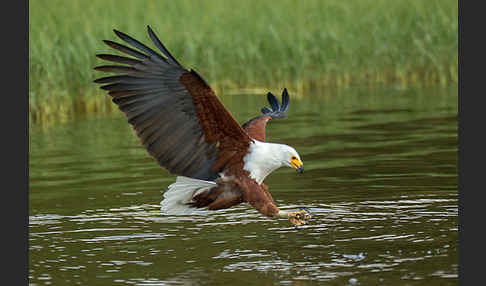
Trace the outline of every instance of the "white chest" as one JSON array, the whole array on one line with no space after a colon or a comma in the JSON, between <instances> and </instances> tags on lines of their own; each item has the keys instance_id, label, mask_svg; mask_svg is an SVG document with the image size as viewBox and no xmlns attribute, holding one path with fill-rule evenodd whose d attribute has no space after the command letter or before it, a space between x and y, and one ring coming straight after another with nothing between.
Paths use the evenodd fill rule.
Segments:
<instances>
[{"instance_id":1,"label":"white chest","mask_svg":"<svg viewBox=\"0 0 486 286\"><path fill-rule=\"evenodd\" d=\"M260 185L266 177L272 172L282 166L281 160L279 158L279 152L277 144L258 141L254 139L254 142L250 144L249 152L244 158L244 169L250 173L250 177L256 180Z\"/></svg>"}]
</instances>

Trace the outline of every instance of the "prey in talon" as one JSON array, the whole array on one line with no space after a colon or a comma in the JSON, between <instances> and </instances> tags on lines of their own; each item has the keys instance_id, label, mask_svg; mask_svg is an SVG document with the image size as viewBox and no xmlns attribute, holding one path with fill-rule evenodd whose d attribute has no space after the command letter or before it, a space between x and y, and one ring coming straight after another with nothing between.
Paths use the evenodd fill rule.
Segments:
<instances>
[{"instance_id":1,"label":"prey in talon","mask_svg":"<svg viewBox=\"0 0 486 286\"><path fill-rule=\"evenodd\" d=\"M306 210L299 210L301 211L292 212L288 213L289 218L290 222L296 226L296 227L299 226L306 224L307 224L307 219L311 219L312 217L312 215Z\"/></svg>"}]
</instances>

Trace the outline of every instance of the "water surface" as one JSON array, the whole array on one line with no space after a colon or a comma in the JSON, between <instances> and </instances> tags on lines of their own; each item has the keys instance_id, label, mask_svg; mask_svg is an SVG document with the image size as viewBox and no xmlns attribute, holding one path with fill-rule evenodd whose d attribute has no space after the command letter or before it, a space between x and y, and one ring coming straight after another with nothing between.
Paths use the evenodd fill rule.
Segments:
<instances>
[{"instance_id":1,"label":"water surface","mask_svg":"<svg viewBox=\"0 0 486 286\"><path fill-rule=\"evenodd\" d=\"M377 89L318 90L301 97L292 94L288 119L270 121L267 131L269 141L285 143L295 147L303 159L306 172L300 175L289 169L279 169L265 180L277 204L286 211L307 207L315 215L308 225L297 230L286 220L268 220L246 204L204 216L166 216L159 211L162 193L176 178L162 169L148 156L123 116L118 114L93 116L44 128L34 125L30 127L29 192L29 281L31 285L303 285L309 284L342 285L457 285L458 275L457 87L406 89L389 87ZM222 96L223 103L241 123L257 114L266 101L263 95Z\"/></svg>"}]
</instances>

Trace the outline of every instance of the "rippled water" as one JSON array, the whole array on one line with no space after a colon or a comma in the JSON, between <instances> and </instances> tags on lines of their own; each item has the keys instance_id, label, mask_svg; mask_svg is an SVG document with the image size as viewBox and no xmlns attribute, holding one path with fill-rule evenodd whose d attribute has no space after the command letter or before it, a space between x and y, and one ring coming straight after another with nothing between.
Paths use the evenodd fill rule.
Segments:
<instances>
[{"instance_id":1,"label":"rippled water","mask_svg":"<svg viewBox=\"0 0 486 286\"><path fill-rule=\"evenodd\" d=\"M118 115L91 117L44 128L35 125L30 128L29 261L29 281L31 285L291 285L323 284L328 285L457 285L458 278L457 87L442 89L400 89L392 87L377 89L320 90L301 98L293 95L288 119L271 122L268 127L269 140L293 145L300 153L307 170L300 176L290 169L279 169L265 180L274 198L282 209L294 210L306 207L314 214L308 225L296 229L286 220L273 220L263 217L247 204L201 216L167 216L160 213L161 192L175 179L148 156L124 118ZM265 103L264 96L223 96L223 102L241 123L254 116Z\"/></svg>"}]
</instances>

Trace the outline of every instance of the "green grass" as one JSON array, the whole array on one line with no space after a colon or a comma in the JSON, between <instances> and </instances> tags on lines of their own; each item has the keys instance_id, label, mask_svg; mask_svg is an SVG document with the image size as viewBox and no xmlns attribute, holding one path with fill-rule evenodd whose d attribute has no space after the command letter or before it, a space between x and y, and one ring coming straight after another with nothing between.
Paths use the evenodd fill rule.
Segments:
<instances>
[{"instance_id":1,"label":"green grass","mask_svg":"<svg viewBox=\"0 0 486 286\"><path fill-rule=\"evenodd\" d=\"M118 40L112 31L115 28L129 34L152 47L146 32L146 26L150 25L173 55L188 68L194 68L216 89L226 91L244 88L290 88L305 93L306 88L314 87L389 84L445 84L458 83L458 2L453 0L406 1L372 0L350 1L258 1L80 1L37 0L29 2L29 92L31 121L42 121L52 117L69 118L79 110L90 112L105 112L111 109L109 101L91 80L102 75L91 68L102 63L94 55L112 51L102 43L103 39Z\"/></svg>"}]
</instances>

